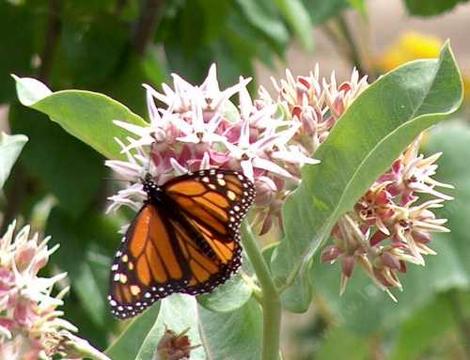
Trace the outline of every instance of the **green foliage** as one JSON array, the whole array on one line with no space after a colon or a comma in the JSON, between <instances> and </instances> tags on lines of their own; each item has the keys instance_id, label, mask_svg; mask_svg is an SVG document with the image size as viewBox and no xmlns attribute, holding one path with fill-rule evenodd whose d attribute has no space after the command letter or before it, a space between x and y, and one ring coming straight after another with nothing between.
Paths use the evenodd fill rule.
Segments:
<instances>
[{"instance_id":1,"label":"green foliage","mask_svg":"<svg viewBox=\"0 0 470 360\"><path fill-rule=\"evenodd\" d=\"M295 33L299 38L303 46L307 49L311 50L313 46L312 25L311 20L307 14L305 7L300 0L274 0L279 8L281 13L286 20L289 25L293 29Z\"/></svg>"},{"instance_id":2,"label":"green foliage","mask_svg":"<svg viewBox=\"0 0 470 360\"><path fill-rule=\"evenodd\" d=\"M28 139L25 135L13 135L11 136L1 132L0 137L0 189L2 189L5 182L9 176L11 170L24 146L27 143Z\"/></svg>"},{"instance_id":3,"label":"green foliage","mask_svg":"<svg viewBox=\"0 0 470 360\"><path fill-rule=\"evenodd\" d=\"M348 0L332 0L328 1L316 0L302 0L305 5L305 7L309 13L313 23L316 24L321 24L325 22L329 19L341 13L348 5Z\"/></svg>"},{"instance_id":4,"label":"green foliage","mask_svg":"<svg viewBox=\"0 0 470 360\"><path fill-rule=\"evenodd\" d=\"M309 265L316 250L328 237L332 227L340 215L352 208L355 202L375 179L389 167L392 162L418 134L458 108L462 99L462 86L460 76L450 49L446 45L439 60L417 61L404 66L382 77L368 88L351 106L316 153L316 157L323 162L321 166L304 166L302 177L303 182L293 195L288 199L283 209L285 237L273 254L272 268L279 286L283 287L290 286L297 273L308 270ZM286 304L291 310L307 309L309 301L306 297L292 296L293 303ZM342 169L340 176L337 169Z\"/></svg>"},{"instance_id":5,"label":"green foliage","mask_svg":"<svg viewBox=\"0 0 470 360\"><path fill-rule=\"evenodd\" d=\"M229 313L218 313L210 311L200 307L199 312L201 331L204 346L209 359L259 359L261 354L262 316L260 307L253 298L241 308L236 311Z\"/></svg>"},{"instance_id":6,"label":"green foliage","mask_svg":"<svg viewBox=\"0 0 470 360\"><path fill-rule=\"evenodd\" d=\"M159 21L143 53L137 53L135 46L136 29L144 11L137 1L58 1L58 8L50 8L54 1L1 1L0 64L0 103L11 101L14 96L14 83L8 75L14 72L18 99L29 109L10 103L9 124L12 132L26 135L2 136L0 140L0 188L4 184L24 144L30 139L5 189L6 217L32 218L39 199L54 198L51 217L42 219L46 226L39 231L52 235L52 244L60 243L61 247L51 259L50 271L63 270L69 273L71 292L64 305L65 316L80 328L80 334L100 348L107 348L109 339L120 334L106 352L113 359L153 359L157 345L166 327L178 333L187 329L192 345L203 345L191 351L191 359L260 359L263 328L262 297L239 275L212 293L195 299L184 295L172 296L156 304L131 322L124 330L110 316L106 298L108 287L109 266L119 239L117 231L125 218L103 215L107 196L111 191L103 160L124 158L115 139L132 135L112 122L118 120L145 126L145 98L141 82L157 86L174 72L195 83L204 78L211 63L217 62L221 86L234 84L240 75L253 76L256 61L269 65L281 60L295 37L307 50L313 47L313 26L322 24L350 6L365 15L365 2L361 0L228 0L182 0L165 3L159 10ZM360 195L418 133L458 107L461 96L460 78L451 51L446 46L439 61L429 60L409 64L381 78L354 103L316 155L323 164L304 168L302 186L289 200L284 208L286 237L279 245L273 245L263 253L282 292L283 309L304 313L314 298L316 304L326 302L338 327L329 327L319 340L318 359L350 357L368 359L372 342L384 333L391 359L416 358L442 337L456 336L455 298L465 304L470 303L464 296L470 284L469 245L466 226L470 196L467 156L470 130L462 123L437 129L426 146L429 152L444 151L441 168L442 181L456 184L455 200L439 214L448 218L452 233L435 236L433 246L440 256L429 260L426 268L412 268L403 280L405 291L396 305L364 277L355 277L342 299L338 295L338 271L319 263L316 251L329 234L332 225L343 212L349 210ZM432 15L452 9L460 0L421 1L405 0L411 14ZM245 277L255 278L253 269L246 260ZM442 326L432 327L435 318ZM61 90L78 87L86 90Z\"/></svg>"},{"instance_id":7,"label":"green foliage","mask_svg":"<svg viewBox=\"0 0 470 360\"><path fill-rule=\"evenodd\" d=\"M53 194L57 199L60 206L72 216L77 217L89 208L103 184L106 173L101 156L83 143L64 132L57 124L49 122L45 116L39 113L29 111L23 107L16 105L11 107L9 119L11 128L14 133L23 133L28 135L31 140L20 162L32 177L38 179L39 184L44 190Z\"/></svg>"},{"instance_id":8,"label":"green foliage","mask_svg":"<svg viewBox=\"0 0 470 360\"><path fill-rule=\"evenodd\" d=\"M422 16L433 16L438 15L451 10L459 4L469 1L467 0L403 0L406 6L408 11L411 15Z\"/></svg>"},{"instance_id":9,"label":"green foliage","mask_svg":"<svg viewBox=\"0 0 470 360\"><path fill-rule=\"evenodd\" d=\"M199 296L198 299L199 304L209 310L216 312L231 312L243 306L247 302L249 301L252 295L252 288L243 280L241 275L237 274L228 281L214 290L212 293Z\"/></svg>"},{"instance_id":10,"label":"green foliage","mask_svg":"<svg viewBox=\"0 0 470 360\"><path fill-rule=\"evenodd\" d=\"M320 264L319 259L315 258L315 266L312 271L315 288L315 303L327 303L340 330L334 331L344 333L346 339L353 333L360 336L364 341L384 332L395 339L392 346L389 350L391 359L415 358L427 350L436 348L443 355L452 351L458 351L458 340L453 340L460 330L460 321L466 322L467 313L459 313L459 308L465 309L468 304L462 294L467 294L470 287L470 270L467 260L470 256L469 238L466 223L468 219L468 204L470 200L470 189L468 185L468 168L466 159L470 156L468 145L470 138L470 129L466 123L455 121L433 129L425 146L425 150L431 154L443 151L438 174L439 180L456 185L454 191L446 191L456 198L440 210L438 216L449 219L447 226L453 230L449 233L434 234L431 246L439 255L427 259L425 267L410 267L401 280L404 288L403 293L397 293L398 303L393 302L385 293L377 289L359 270L355 272L346 292L342 297L338 297L339 279L339 268L335 272L330 265ZM353 351L356 346L348 345L349 351ZM347 341L342 339L336 339L338 344Z\"/></svg>"},{"instance_id":11,"label":"green foliage","mask_svg":"<svg viewBox=\"0 0 470 360\"><path fill-rule=\"evenodd\" d=\"M67 90L49 94L36 92L38 88L42 89L46 85L40 86L36 80L16 78L17 84L18 97L22 104L47 114L51 119L59 124L68 132L84 142L106 157L116 159L124 158L120 148L114 138L123 139L131 133L113 124L113 120L121 120L132 124L145 125L144 120L120 103L102 94L79 90Z\"/></svg>"},{"instance_id":12,"label":"green foliage","mask_svg":"<svg viewBox=\"0 0 470 360\"><path fill-rule=\"evenodd\" d=\"M131 321L127 327L120 335L118 339L107 349L106 354L114 360L120 360L135 359L143 343L156 321L159 314L160 306L160 301L147 310L142 314Z\"/></svg>"}]
</instances>

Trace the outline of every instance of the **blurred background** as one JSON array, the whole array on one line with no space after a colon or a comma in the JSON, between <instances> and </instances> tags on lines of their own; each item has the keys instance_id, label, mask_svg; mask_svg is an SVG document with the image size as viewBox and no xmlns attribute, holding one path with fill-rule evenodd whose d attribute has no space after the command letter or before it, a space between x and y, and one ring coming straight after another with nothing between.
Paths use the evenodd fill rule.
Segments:
<instances>
[{"instance_id":1,"label":"blurred background","mask_svg":"<svg viewBox=\"0 0 470 360\"><path fill-rule=\"evenodd\" d=\"M461 0L166 0L0 0L0 128L6 132L26 134L30 138L0 198L2 228L15 218L21 223L29 222L40 233L52 235L54 243L61 243L61 247L52 259L49 271L65 270L69 273L72 289L65 306L66 317L80 328L80 334L99 348L105 348L123 325L111 320L105 299L110 260L120 239L116 231L130 214L124 212L105 217L106 199L119 185L113 182L101 156L68 134L43 115L20 106L17 102L11 73L38 78L55 91L76 88L102 92L122 102L142 116L146 116L144 82L159 88L175 72L194 83L203 80L211 63L217 62L220 82L224 86L234 85L240 75L253 77L251 91L262 85L274 93L269 77L281 78L288 67L294 75L308 74L318 62L322 76L329 76L333 69L339 82L348 78L354 66L372 81L382 74L405 62L420 58L437 57L442 43L449 38L463 73L466 88L470 89L466 76L470 77L470 2ZM399 302L395 303L357 272L345 295L339 297L339 269L316 262L315 267L315 298L308 314L286 314L283 333L285 359L470 359L470 234L467 223L470 218L470 114L467 100L455 116L428 133L423 151L431 153L443 151L438 179L457 186L450 194L456 198L439 215L448 218L452 233L435 236L432 245L439 255L429 259L425 268L413 267L403 276L404 292L397 295Z\"/></svg>"}]
</instances>

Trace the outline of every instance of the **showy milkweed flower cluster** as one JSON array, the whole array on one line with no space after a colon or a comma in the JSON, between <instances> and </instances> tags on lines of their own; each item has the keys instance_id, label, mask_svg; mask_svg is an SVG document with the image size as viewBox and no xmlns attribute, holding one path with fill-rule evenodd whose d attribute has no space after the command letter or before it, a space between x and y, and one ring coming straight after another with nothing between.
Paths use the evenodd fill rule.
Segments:
<instances>
[{"instance_id":1,"label":"showy milkweed flower cluster","mask_svg":"<svg viewBox=\"0 0 470 360\"><path fill-rule=\"evenodd\" d=\"M427 157L419 154L419 137L392 165L386 173L379 177L357 203L353 211L344 216L336 225L332 233L334 243L323 250L321 257L324 262L340 261L342 266L341 281L341 293L343 292L356 264L360 265L379 287L388 292L393 297L388 288L403 288L397 274L406 272L408 263L425 265L424 256L436 254L429 246L432 232L449 232L445 225L447 219L437 219L432 210L442 207L443 202L453 198L437 190L439 187L454 188L450 185L441 183L432 178L437 168L436 161L440 157L440 153ZM426 194L426 200L419 199L422 194Z\"/></svg>"},{"instance_id":2,"label":"showy milkweed flower cluster","mask_svg":"<svg viewBox=\"0 0 470 360\"><path fill-rule=\"evenodd\" d=\"M239 83L222 91L219 87L215 65L212 65L205 81L199 86L193 86L177 75L173 74L173 88L163 83L161 93L146 85L148 113L150 121L148 126L138 126L115 120L116 125L127 130L134 135L125 139L117 139L128 161L106 161L107 165L130 182L130 186L110 198L112 202L108 210L114 210L123 205L139 209L145 197L140 180L149 171L159 184L184 173L201 169L214 168L240 170L255 183L256 191L256 223L260 224L260 233L267 233L276 218L281 225L281 206L287 196L300 182L300 168L305 164L315 164L319 162L312 157L313 152L325 138L339 116L365 85L365 80L358 82L358 75L355 71L351 81L337 86L333 75L330 81L319 79L318 67L309 77L294 79L288 71L288 80L275 85L279 95L272 98L265 89L261 89L259 97L253 100L246 87L251 79L240 78ZM234 106L230 99L238 96L239 107Z\"/></svg>"},{"instance_id":3,"label":"showy milkweed flower cluster","mask_svg":"<svg viewBox=\"0 0 470 360\"><path fill-rule=\"evenodd\" d=\"M300 170L304 164L316 164L315 152L348 107L368 86L367 79L354 70L349 80L338 84L333 73L329 79L320 78L318 65L309 75L295 77L287 70L285 79L274 81L274 95L261 86L258 96L253 99L246 89L249 79L240 78L239 83L222 91L218 83L214 64L201 86L193 86L177 75L173 75L173 88L163 83L161 93L146 85L147 103L150 122L146 127L115 120L116 125L128 130L132 135L125 139L117 139L128 161L106 161L107 165L129 182L129 186L110 198L111 204L108 211L116 209L123 205L139 210L146 196L140 180L149 171L159 184L189 171L211 168L240 170L255 183L257 196L255 203L256 221L262 234L267 232L276 221L282 226L281 207L289 193L296 188L300 180ZM321 255L324 262L342 262L341 292L343 292L356 264L360 264L380 288L401 287L397 274L406 271L406 262L424 265L423 255L434 253L428 246L433 231L448 231L443 225L445 220L435 218L432 211L450 198L435 189L440 186L451 187L431 179L437 167L435 163L439 155L426 158L418 154L418 142L414 142L395 162L390 170L375 182L357 204L354 211L342 217L332 232L335 244L327 247ZM435 198L424 202L419 202L419 193L427 193ZM232 97L238 97L238 108L231 101Z\"/></svg>"},{"instance_id":4,"label":"showy milkweed flower cluster","mask_svg":"<svg viewBox=\"0 0 470 360\"><path fill-rule=\"evenodd\" d=\"M31 235L29 226L25 226L19 231L15 233L15 224L13 222L0 240L0 359L22 359L26 360L41 359L51 359L54 354L66 354L66 349L72 336L70 332L78 330L73 325L60 317L64 314L57 308L63 304L62 298L68 289L64 289L55 296L51 295L54 285L66 277L65 273L48 278L38 276L38 272L47 264L50 255L56 250L57 246L48 249L47 244L49 238L40 241L37 234Z\"/></svg>"},{"instance_id":5,"label":"showy milkweed flower cluster","mask_svg":"<svg viewBox=\"0 0 470 360\"><path fill-rule=\"evenodd\" d=\"M358 201L353 211L341 218L332 231L333 245L327 246L320 255L324 262L332 262L340 261L342 266L340 292L343 293L356 265L358 263L383 291L393 287L402 288L397 274L406 272L407 263L424 265L424 255L436 254L429 246L432 232L449 232L444 226L446 219L437 219L432 211L442 206L443 201L453 199L436 189L453 187L431 179L437 169L436 162L441 154L436 154L426 158L419 154L419 138L393 163L390 170L381 176ZM308 76L293 77L290 72L286 72L286 79L274 83L278 96L273 99L265 89L261 89L261 102L265 104L280 103L286 118L300 122L301 126L295 137L297 142L309 153L313 155L319 146L328 136L333 127L347 108L368 85L366 77L360 78L357 72L353 71L350 81L337 85L334 74L330 78L329 82L324 79L320 83L318 67ZM419 195L427 194L427 201L420 201Z\"/></svg>"}]
</instances>

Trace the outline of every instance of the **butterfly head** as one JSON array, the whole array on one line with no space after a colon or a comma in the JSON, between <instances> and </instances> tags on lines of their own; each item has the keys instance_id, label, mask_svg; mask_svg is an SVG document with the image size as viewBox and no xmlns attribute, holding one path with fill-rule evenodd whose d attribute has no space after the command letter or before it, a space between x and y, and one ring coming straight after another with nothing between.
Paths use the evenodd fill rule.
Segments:
<instances>
[{"instance_id":1,"label":"butterfly head","mask_svg":"<svg viewBox=\"0 0 470 360\"><path fill-rule=\"evenodd\" d=\"M149 195L160 192L161 190L160 188L155 181L153 176L149 173L147 173L143 179L141 179L143 186L143 190Z\"/></svg>"}]
</instances>

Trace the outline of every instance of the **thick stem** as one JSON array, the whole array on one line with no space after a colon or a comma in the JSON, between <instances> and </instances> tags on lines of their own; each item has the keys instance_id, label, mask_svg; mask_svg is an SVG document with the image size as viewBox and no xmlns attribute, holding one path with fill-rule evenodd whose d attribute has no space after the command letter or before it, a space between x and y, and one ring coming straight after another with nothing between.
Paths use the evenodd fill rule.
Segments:
<instances>
[{"instance_id":1,"label":"thick stem","mask_svg":"<svg viewBox=\"0 0 470 360\"><path fill-rule=\"evenodd\" d=\"M242 243L256 274L261 290L262 295L261 300L261 304L263 312L263 332L262 355L262 360L275 360L279 359L280 346L281 312L281 302L280 297L273 280L268 266L263 257L257 243L255 236L247 223L245 221L242 226Z\"/></svg>"}]
</instances>

